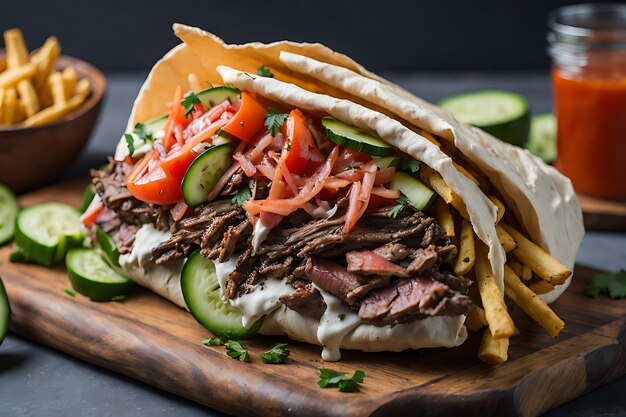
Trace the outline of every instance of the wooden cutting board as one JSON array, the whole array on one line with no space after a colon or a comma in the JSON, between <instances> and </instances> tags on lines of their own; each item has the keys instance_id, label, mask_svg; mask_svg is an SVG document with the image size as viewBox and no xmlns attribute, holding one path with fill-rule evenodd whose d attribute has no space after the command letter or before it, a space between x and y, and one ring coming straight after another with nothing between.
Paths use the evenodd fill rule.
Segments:
<instances>
[{"instance_id":1,"label":"wooden cutting board","mask_svg":"<svg viewBox=\"0 0 626 417\"><path fill-rule=\"evenodd\" d=\"M577 267L573 285L553 306L567 324L559 339L552 339L518 310L511 313L521 334L512 338L509 362L497 367L486 366L475 359L479 338L473 334L463 347L380 354L345 351L341 363L323 363L318 347L290 341L291 357L286 365L264 365L257 355L279 339L262 337L249 341L252 363L243 363L226 357L224 347L205 347L200 340L210 336L188 313L148 291L139 290L122 302L95 303L77 294L74 299L63 291L71 286L64 270L8 262L10 247L0 248L0 272L7 288L11 306L13 331L87 361L217 409L238 415L355 416L369 415L474 416L510 415L536 416L626 373L626 300L590 299L583 296L583 288L594 271ZM350 372L360 368L367 376L361 392L356 394L342 393L335 389L320 389L316 384L320 366ZM53 200L78 206L85 179L55 186L22 197L23 205Z\"/></svg>"},{"instance_id":2,"label":"wooden cutting board","mask_svg":"<svg viewBox=\"0 0 626 417\"><path fill-rule=\"evenodd\" d=\"M591 230L620 231L626 231L626 201L613 201L596 198L589 196L578 194L579 202L583 211L585 228Z\"/></svg>"}]
</instances>

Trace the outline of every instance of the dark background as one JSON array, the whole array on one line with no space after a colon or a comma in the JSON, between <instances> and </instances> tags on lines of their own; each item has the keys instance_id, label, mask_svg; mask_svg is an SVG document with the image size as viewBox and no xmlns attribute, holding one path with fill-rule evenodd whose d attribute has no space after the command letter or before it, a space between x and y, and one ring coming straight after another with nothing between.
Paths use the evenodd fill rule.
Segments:
<instances>
[{"instance_id":1,"label":"dark background","mask_svg":"<svg viewBox=\"0 0 626 417\"><path fill-rule=\"evenodd\" d=\"M238 43L256 40L265 42L284 39L320 42L349 55L374 71L507 70L535 70L548 68L549 61L545 53L546 17L550 10L573 1L545 0L507 1L487 0L372 1L342 0L258 0L254 1L176 0L137 1L129 0L85 1L56 0L52 1L2 0L0 15L0 31L15 26L23 29L30 49L39 46L49 34L55 34L60 38L64 53L80 57L107 71L146 70L177 42L171 30L171 23L178 22L198 26L219 35L228 42Z\"/></svg>"}]
</instances>

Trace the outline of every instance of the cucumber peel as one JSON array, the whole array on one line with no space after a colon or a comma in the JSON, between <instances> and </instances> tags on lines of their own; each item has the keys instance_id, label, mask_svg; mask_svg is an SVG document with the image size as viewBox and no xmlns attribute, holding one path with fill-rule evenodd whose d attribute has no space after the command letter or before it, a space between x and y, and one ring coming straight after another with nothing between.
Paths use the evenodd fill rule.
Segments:
<instances>
[{"instance_id":1,"label":"cucumber peel","mask_svg":"<svg viewBox=\"0 0 626 417\"><path fill-rule=\"evenodd\" d=\"M0 280L0 345L1 345L8 331L10 319L10 307L6 291L1 279Z\"/></svg>"},{"instance_id":2,"label":"cucumber peel","mask_svg":"<svg viewBox=\"0 0 626 417\"><path fill-rule=\"evenodd\" d=\"M15 220L19 210L19 206L16 197L10 188L5 185L0 183L0 245L5 244L13 238L15 231Z\"/></svg>"},{"instance_id":3,"label":"cucumber peel","mask_svg":"<svg viewBox=\"0 0 626 417\"><path fill-rule=\"evenodd\" d=\"M555 161L557 154L556 134L557 130L557 125L555 116L551 113L537 115L532 118L531 124L530 137L527 147L529 151L543 159L546 163L550 164Z\"/></svg>"}]
</instances>

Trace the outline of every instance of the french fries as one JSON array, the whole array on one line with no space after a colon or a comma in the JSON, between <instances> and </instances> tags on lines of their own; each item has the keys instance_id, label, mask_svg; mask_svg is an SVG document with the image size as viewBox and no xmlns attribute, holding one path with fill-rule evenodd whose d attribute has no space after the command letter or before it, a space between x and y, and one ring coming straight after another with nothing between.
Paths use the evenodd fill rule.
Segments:
<instances>
[{"instance_id":1,"label":"french fries","mask_svg":"<svg viewBox=\"0 0 626 417\"><path fill-rule=\"evenodd\" d=\"M504 273L505 295L516 304L545 329L547 333L554 337L558 336L561 331L564 327L564 323L554 312L550 307L546 304L530 289L522 282L512 269L505 265Z\"/></svg>"},{"instance_id":2,"label":"french fries","mask_svg":"<svg viewBox=\"0 0 626 417\"><path fill-rule=\"evenodd\" d=\"M424 164L422 164L419 171L421 179L426 183L448 204L452 205L461 215L465 219L469 220L469 216L465 204L460 197L450 189L443 179L440 174Z\"/></svg>"},{"instance_id":3,"label":"french fries","mask_svg":"<svg viewBox=\"0 0 626 417\"><path fill-rule=\"evenodd\" d=\"M532 271L527 267L519 262L514 260L511 260L506 263L517 276L525 281L529 281L532 277Z\"/></svg>"},{"instance_id":4,"label":"french fries","mask_svg":"<svg viewBox=\"0 0 626 417\"><path fill-rule=\"evenodd\" d=\"M515 331L515 327L503 299L503 295L498 288L489 263L486 252L486 247L479 242L476 246L476 256L475 273L479 291L485 312L485 316L489 325L489 329L494 339L499 339L508 338L514 335Z\"/></svg>"},{"instance_id":5,"label":"french fries","mask_svg":"<svg viewBox=\"0 0 626 417\"><path fill-rule=\"evenodd\" d=\"M541 248L512 227L502 222L501 227L515 240L517 247L513 250L513 254L525 265L541 278L553 285L562 285L571 274L571 271Z\"/></svg>"},{"instance_id":6,"label":"french fries","mask_svg":"<svg viewBox=\"0 0 626 417\"><path fill-rule=\"evenodd\" d=\"M465 325L467 329L473 331L477 331L484 327L488 326L486 319L484 309L478 306L474 306L474 308L466 315Z\"/></svg>"},{"instance_id":7,"label":"french fries","mask_svg":"<svg viewBox=\"0 0 626 417\"><path fill-rule=\"evenodd\" d=\"M461 276L466 274L474 267L476 259L474 235L471 223L467 220L463 219L461 225L461 229L458 253L454 267L454 271L456 274Z\"/></svg>"},{"instance_id":8,"label":"french fries","mask_svg":"<svg viewBox=\"0 0 626 417\"><path fill-rule=\"evenodd\" d=\"M89 95L91 88L89 81L85 78L80 79L79 75L74 67L67 67L61 72L52 72L56 60L60 53L60 46L56 37L49 37L41 47L29 54L22 34L19 29L10 29L4 32L4 41L6 52L6 58L1 60L0 65L0 124L6 125L17 124L23 122L25 126L33 126L54 121L66 115L79 107Z\"/></svg>"},{"instance_id":9,"label":"french fries","mask_svg":"<svg viewBox=\"0 0 626 417\"><path fill-rule=\"evenodd\" d=\"M538 281L530 283L528 286L531 290L537 294L545 294L554 290L555 286L546 281L542 279L538 280Z\"/></svg>"},{"instance_id":10,"label":"french fries","mask_svg":"<svg viewBox=\"0 0 626 417\"><path fill-rule=\"evenodd\" d=\"M488 364L493 365L501 364L507 361L508 357L509 338L494 339L489 329L485 329L481 342L478 355L478 358L482 361Z\"/></svg>"},{"instance_id":11,"label":"french fries","mask_svg":"<svg viewBox=\"0 0 626 417\"><path fill-rule=\"evenodd\" d=\"M455 228L454 219L451 211L449 207L442 198L438 197L436 201L436 215L438 224L439 224L448 237L455 237Z\"/></svg>"},{"instance_id":12,"label":"french fries","mask_svg":"<svg viewBox=\"0 0 626 417\"><path fill-rule=\"evenodd\" d=\"M507 253L516 248L516 244L513 238L497 223L495 226L498 238L503 248Z\"/></svg>"},{"instance_id":13,"label":"french fries","mask_svg":"<svg viewBox=\"0 0 626 417\"><path fill-rule=\"evenodd\" d=\"M505 207L502 201L497 197L493 195L489 195L488 197L491 202L498 208L498 211L496 220L496 224L499 223L503 216L505 212Z\"/></svg>"}]
</instances>

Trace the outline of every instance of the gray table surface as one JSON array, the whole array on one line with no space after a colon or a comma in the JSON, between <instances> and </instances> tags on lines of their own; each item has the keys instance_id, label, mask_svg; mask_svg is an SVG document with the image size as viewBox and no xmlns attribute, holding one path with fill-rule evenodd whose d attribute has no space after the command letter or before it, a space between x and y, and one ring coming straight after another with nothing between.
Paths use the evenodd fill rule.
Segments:
<instances>
[{"instance_id":1,"label":"gray table surface","mask_svg":"<svg viewBox=\"0 0 626 417\"><path fill-rule=\"evenodd\" d=\"M47 417L66 416L222 416L223 414L169 394L137 381L99 368L10 333L0 349L0 416L43 416ZM551 108L549 80L547 74L527 73L488 74L484 73L445 73L441 74L386 74L389 78L422 97L433 102L452 94L479 88L503 88L517 91L527 96L535 113L549 112ZM109 74L109 88L102 114L90 142L80 157L63 177L85 175L89 167L99 166L113 150L122 132L133 101L145 74ZM626 376L547 413L548 417L577 416L626 416ZM587 232L577 259L577 263L609 270L626 269L626 234Z\"/></svg>"}]
</instances>

